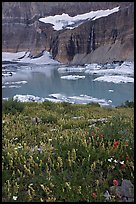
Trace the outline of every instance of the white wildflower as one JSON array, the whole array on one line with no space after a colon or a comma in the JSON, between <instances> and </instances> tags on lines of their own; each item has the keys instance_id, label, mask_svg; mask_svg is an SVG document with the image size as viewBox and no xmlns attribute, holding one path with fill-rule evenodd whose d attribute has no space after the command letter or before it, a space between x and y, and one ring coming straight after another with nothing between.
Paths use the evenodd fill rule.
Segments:
<instances>
[{"instance_id":1,"label":"white wildflower","mask_svg":"<svg viewBox=\"0 0 136 204\"><path fill-rule=\"evenodd\" d=\"M113 158L111 158L107 160L110 162L112 162Z\"/></svg>"},{"instance_id":2,"label":"white wildflower","mask_svg":"<svg viewBox=\"0 0 136 204\"><path fill-rule=\"evenodd\" d=\"M13 200L17 200L17 196L13 196Z\"/></svg>"},{"instance_id":3,"label":"white wildflower","mask_svg":"<svg viewBox=\"0 0 136 204\"><path fill-rule=\"evenodd\" d=\"M116 160L114 160L114 163L118 163L118 161Z\"/></svg>"},{"instance_id":4,"label":"white wildflower","mask_svg":"<svg viewBox=\"0 0 136 204\"><path fill-rule=\"evenodd\" d=\"M106 192L104 194L105 200L107 200L107 201L111 199L111 195L110 195L108 190L106 190Z\"/></svg>"},{"instance_id":5,"label":"white wildflower","mask_svg":"<svg viewBox=\"0 0 136 204\"><path fill-rule=\"evenodd\" d=\"M120 161L120 164L124 164L124 161Z\"/></svg>"}]
</instances>

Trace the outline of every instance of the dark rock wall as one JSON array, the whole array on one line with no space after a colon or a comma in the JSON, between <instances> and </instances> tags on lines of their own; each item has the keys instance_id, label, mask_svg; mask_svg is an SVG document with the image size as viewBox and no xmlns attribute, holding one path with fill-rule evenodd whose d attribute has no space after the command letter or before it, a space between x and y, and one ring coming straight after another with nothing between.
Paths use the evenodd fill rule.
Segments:
<instances>
[{"instance_id":1,"label":"dark rock wall","mask_svg":"<svg viewBox=\"0 0 136 204\"><path fill-rule=\"evenodd\" d=\"M115 60L120 60L133 59L134 53L134 2L2 2L2 50L14 52L25 50L30 50L32 55L36 55L40 52L44 50L50 51L55 59L65 63L76 63L107 62ZM41 17L58 14L67 13L72 16L94 10L112 8L117 6L120 6L120 11L94 21L89 21L72 30L54 31L51 25L40 22L37 20Z\"/></svg>"}]
</instances>

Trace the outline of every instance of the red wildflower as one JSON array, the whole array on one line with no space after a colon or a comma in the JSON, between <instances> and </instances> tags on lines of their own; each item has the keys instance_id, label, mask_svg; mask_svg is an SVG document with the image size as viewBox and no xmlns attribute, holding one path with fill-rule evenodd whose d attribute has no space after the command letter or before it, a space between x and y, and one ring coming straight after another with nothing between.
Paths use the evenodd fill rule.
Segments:
<instances>
[{"instance_id":1,"label":"red wildflower","mask_svg":"<svg viewBox=\"0 0 136 204\"><path fill-rule=\"evenodd\" d=\"M129 159L128 154L126 157L127 162Z\"/></svg>"},{"instance_id":2,"label":"red wildflower","mask_svg":"<svg viewBox=\"0 0 136 204\"><path fill-rule=\"evenodd\" d=\"M114 150L119 144L119 141L115 141L113 145Z\"/></svg>"},{"instance_id":3,"label":"red wildflower","mask_svg":"<svg viewBox=\"0 0 136 204\"><path fill-rule=\"evenodd\" d=\"M93 130L91 133L92 134L94 134Z\"/></svg>"},{"instance_id":4,"label":"red wildflower","mask_svg":"<svg viewBox=\"0 0 136 204\"><path fill-rule=\"evenodd\" d=\"M92 195L93 198L96 198L97 196L96 192L93 192Z\"/></svg>"},{"instance_id":5,"label":"red wildflower","mask_svg":"<svg viewBox=\"0 0 136 204\"><path fill-rule=\"evenodd\" d=\"M113 185L116 186L118 186L118 180L114 179L113 181Z\"/></svg>"}]
</instances>

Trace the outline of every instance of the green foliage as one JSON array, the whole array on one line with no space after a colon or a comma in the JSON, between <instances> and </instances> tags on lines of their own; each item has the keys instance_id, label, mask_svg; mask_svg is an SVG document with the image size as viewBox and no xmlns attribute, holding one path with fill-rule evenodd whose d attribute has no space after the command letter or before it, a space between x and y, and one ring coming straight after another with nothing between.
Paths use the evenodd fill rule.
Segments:
<instances>
[{"instance_id":1,"label":"green foliage","mask_svg":"<svg viewBox=\"0 0 136 204\"><path fill-rule=\"evenodd\" d=\"M105 202L104 192L113 185L112 183L115 178L120 182L124 179L127 179L134 183L134 112L133 108L121 108L105 109L100 107L88 105L77 105L65 103L57 104L48 102L43 104L33 103L24 103L24 110L18 114L14 115L14 112L3 112L2 119L2 197L4 202L52 202L77 202L81 201L94 202ZM37 117L42 121L37 124L33 124L31 120L32 117ZM102 118L108 118L105 122L100 121L99 123L95 122L92 125L92 121L96 121ZM119 201L115 195L111 200ZM96 198L91 197L94 192L96 192ZM124 162L124 167L120 162Z\"/></svg>"},{"instance_id":2,"label":"green foliage","mask_svg":"<svg viewBox=\"0 0 136 204\"><path fill-rule=\"evenodd\" d=\"M100 104L95 102L91 102L91 103L86 104L89 105L97 107L100 107Z\"/></svg>"},{"instance_id":3,"label":"green foliage","mask_svg":"<svg viewBox=\"0 0 136 204\"><path fill-rule=\"evenodd\" d=\"M9 113L14 114L18 112L22 112L24 109L24 104L20 102L16 101L18 100L8 99L10 100L3 100L2 103L2 112L5 113Z\"/></svg>"},{"instance_id":4,"label":"green foliage","mask_svg":"<svg viewBox=\"0 0 136 204\"><path fill-rule=\"evenodd\" d=\"M47 115L43 116L41 119L43 124L44 123L51 123L52 124L57 122L57 117L53 115L51 115L45 116Z\"/></svg>"}]
</instances>

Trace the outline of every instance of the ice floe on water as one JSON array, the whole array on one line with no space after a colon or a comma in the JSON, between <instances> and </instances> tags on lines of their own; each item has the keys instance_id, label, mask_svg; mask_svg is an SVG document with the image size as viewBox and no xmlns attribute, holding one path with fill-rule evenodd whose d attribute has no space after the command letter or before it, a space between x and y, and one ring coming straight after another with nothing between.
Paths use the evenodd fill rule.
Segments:
<instances>
[{"instance_id":1,"label":"ice floe on water","mask_svg":"<svg viewBox=\"0 0 136 204\"><path fill-rule=\"evenodd\" d=\"M26 84L29 82L25 81L9 81L2 83L2 85L3 83L2 88L21 88L20 84Z\"/></svg>"},{"instance_id":2,"label":"ice floe on water","mask_svg":"<svg viewBox=\"0 0 136 204\"><path fill-rule=\"evenodd\" d=\"M2 86L2 88L21 88L21 86L13 85L9 85L11 86Z\"/></svg>"},{"instance_id":3,"label":"ice floe on water","mask_svg":"<svg viewBox=\"0 0 136 204\"><path fill-rule=\"evenodd\" d=\"M6 85L15 84L25 84L29 82L25 81L14 81L16 82L12 81L11 82L7 82L3 83Z\"/></svg>"},{"instance_id":4,"label":"ice floe on water","mask_svg":"<svg viewBox=\"0 0 136 204\"><path fill-rule=\"evenodd\" d=\"M110 92L114 92L114 90L110 89L112 90L107 90Z\"/></svg>"},{"instance_id":5,"label":"ice floe on water","mask_svg":"<svg viewBox=\"0 0 136 204\"><path fill-rule=\"evenodd\" d=\"M88 64L85 71L85 73L90 74L105 75L105 74L108 75L116 74L121 75L134 75L134 63L132 62L124 62L120 65L114 65L114 68L110 68L109 65L107 69L106 65L102 66L98 68L98 66L93 66L93 69L90 69L90 67ZM111 67L113 66L111 63Z\"/></svg>"},{"instance_id":6,"label":"ice floe on water","mask_svg":"<svg viewBox=\"0 0 136 204\"><path fill-rule=\"evenodd\" d=\"M58 68L58 72L61 73L70 72L68 73L75 72L84 72L86 68L80 67L63 67L61 68L62 67Z\"/></svg>"},{"instance_id":7,"label":"ice floe on water","mask_svg":"<svg viewBox=\"0 0 136 204\"><path fill-rule=\"evenodd\" d=\"M103 81L107 82L120 83L134 83L134 78L130 77L122 76L115 76L117 75L113 76L109 76L105 75L106 76L102 76L94 79L93 81Z\"/></svg>"},{"instance_id":8,"label":"ice floe on water","mask_svg":"<svg viewBox=\"0 0 136 204\"><path fill-rule=\"evenodd\" d=\"M61 76L61 79L74 80L80 79L84 79L86 74L87 75L100 76L96 78L95 77L94 81L101 81L117 83L127 83L131 82L132 84L134 81L134 77L133 79L134 73L134 62L124 61L126 62L121 63L117 62L119 63L103 64L99 64L95 63L91 64L85 64L84 66L80 67L79 66L75 67L71 66L67 67L59 67L58 70L59 74L69 73L74 72L72 73L81 72L85 75L71 75Z\"/></svg>"},{"instance_id":9,"label":"ice floe on water","mask_svg":"<svg viewBox=\"0 0 136 204\"><path fill-rule=\"evenodd\" d=\"M84 79L85 77L86 76L73 75L69 75L65 76L61 76L61 79L73 80Z\"/></svg>"},{"instance_id":10,"label":"ice floe on water","mask_svg":"<svg viewBox=\"0 0 136 204\"><path fill-rule=\"evenodd\" d=\"M76 96L68 97L68 98L72 103L79 104L84 104L93 103L97 103L101 106L106 107L111 107L111 105L112 101L110 100L108 100L108 101L104 99L100 99L96 98L86 95L79 95L81 96Z\"/></svg>"},{"instance_id":11,"label":"ice floe on water","mask_svg":"<svg viewBox=\"0 0 136 204\"><path fill-rule=\"evenodd\" d=\"M7 87L5 88L21 88L21 86L15 85L11 85Z\"/></svg>"},{"instance_id":12,"label":"ice floe on water","mask_svg":"<svg viewBox=\"0 0 136 204\"><path fill-rule=\"evenodd\" d=\"M60 93L56 94L50 94L49 97L42 98L42 97L35 96L31 95L15 95L13 98L13 100L16 100L22 102L40 102L49 101L58 103L59 102L68 102L74 104L84 104L93 103L97 103L102 107L112 107L112 101L110 100L100 99L92 97L87 95L73 96L66 96L62 94L58 94Z\"/></svg>"},{"instance_id":13,"label":"ice floe on water","mask_svg":"<svg viewBox=\"0 0 136 204\"><path fill-rule=\"evenodd\" d=\"M16 100L22 102L43 102L46 100L44 98L32 95L15 95L13 98L13 100Z\"/></svg>"}]
</instances>

